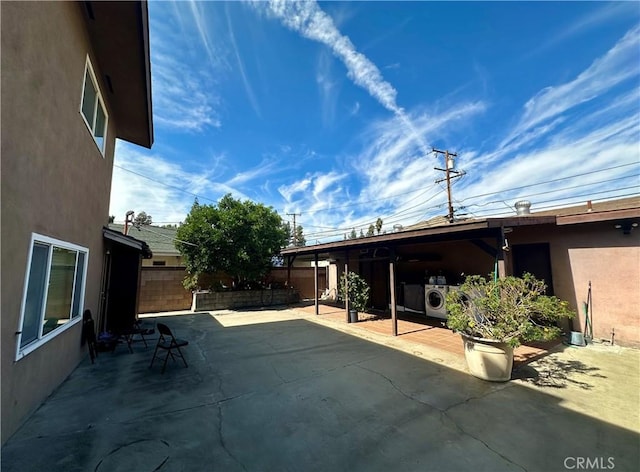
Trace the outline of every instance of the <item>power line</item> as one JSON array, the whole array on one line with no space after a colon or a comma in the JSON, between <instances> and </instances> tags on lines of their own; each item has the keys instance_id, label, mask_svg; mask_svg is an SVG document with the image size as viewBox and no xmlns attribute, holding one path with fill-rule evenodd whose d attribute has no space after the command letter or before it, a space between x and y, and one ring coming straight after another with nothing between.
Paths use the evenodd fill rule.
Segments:
<instances>
[{"instance_id":1,"label":"power line","mask_svg":"<svg viewBox=\"0 0 640 472\"><path fill-rule=\"evenodd\" d=\"M409 210L419 207L421 204L408 207L401 211L386 217L385 223L390 224L411 218L411 216L419 213L423 215L418 221L422 221L428 212L435 209L440 208L446 204L443 203L434 205L411 212ZM316 231L307 235L310 236L327 238L333 235L338 235L355 227L362 226L358 223L342 227L328 228L324 231ZM615 191L637 188L636 186L629 186L616 189L599 192L591 192L587 194L575 196L570 196L565 198L548 200L540 203L553 202L561 202L568 199L594 195ZM471 204L460 207L466 209L473 206L486 206L490 204L502 203L510 212L514 211L511 206L502 200L495 201L482 204ZM634 175L618 178L578 185L569 188L572 189L589 186L602 183L634 177ZM522 198L526 198L540 194L557 193L566 189L557 189L555 190L527 195L523 195ZM474 212L470 212L473 216L478 217ZM439 194L435 194L430 199L434 198ZM497 213L505 213L504 210Z\"/></svg>"},{"instance_id":2,"label":"power line","mask_svg":"<svg viewBox=\"0 0 640 472\"><path fill-rule=\"evenodd\" d=\"M610 167L568 176L560 178L512 188L504 189L498 191L475 195L467 197L458 202L462 202L469 199L498 194L529 187L546 184L607 171L629 166L638 165L638 162L632 162ZM420 191L424 189L429 189L432 187L421 187L408 191L395 194L385 197L337 206L333 206L305 211L306 214L328 211L364 205L368 203L378 202L392 199ZM189 191L174 185L168 184L159 180L121 166L114 163L114 167L161 185L193 196L201 200L209 201L216 204L218 201Z\"/></svg>"},{"instance_id":3,"label":"power line","mask_svg":"<svg viewBox=\"0 0 640 472\"><path fill-rule=\"evenodd\" d=\"M133 174L151 181L172 189L194 196L199 199L210 201L216 203L219 201L202 196L196 194L192 192L188 191L176 186L162 182L158 180L137 172L131 170L115 164L113 166L122 170Z\"/></svg>"},{"instance_id":4,"label":"power line","mask_svg":"<svg viewBox=\"0 0 640 472\"><path fill-rule=\"evenodd\" d=\"M615 181L622 180L634 177L640 177L640 174L632 174L634 175L625 176L599 181L582 184L569 187L563 187L563 188L523 195L519 198L528 198L536 196L543 195L560 192L573 189L601 184ZM504 200L496 200L480 204L470 204L462 207L466 208L470 206L486 206L490 204L504 202ZM626 187L624 188L634 188L633 186L631 187Z\"/></svg>"},{"instance_id":5,"label":"power line","mask_svg":"<svg viewBox=\"0 0 640 472\"><path fill-rule=\"evenodd\" d=\"M464 198L461 201L467 200L471 198L475 198L492 195L509 192L515 190L519 190L525 188L566 180L574 178L593 174L605 171L612 170L632 165L638 165L638 162L634 162L597 170L560 178L522 186L510 188L488 193L476 195Z\"/></svg>"}]
</instances>

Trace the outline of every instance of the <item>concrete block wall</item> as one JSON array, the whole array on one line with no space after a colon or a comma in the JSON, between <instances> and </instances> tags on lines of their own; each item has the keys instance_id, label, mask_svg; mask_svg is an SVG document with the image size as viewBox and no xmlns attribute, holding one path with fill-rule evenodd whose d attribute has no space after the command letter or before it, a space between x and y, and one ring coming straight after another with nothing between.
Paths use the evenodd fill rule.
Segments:
<instances>
[{"instance_id":1,"label":"concrete block wall","mask_svg":"<svg viewBox=\"0 0 640 472\"><path fill-rule=\"evenodd\" d=\"M186 274L183 268L153 267L144 267L141 271L141 278L139 298L139 312L143 313L169 311L186 310L190 309L192 302L192 293L183 287L182 282Z\"/></svg>"},{"instance_id":2,"label":"concrete block wall","mask_svg":"<svg viewBox=\"0 0 640 472\"><path fill-rule=\"evenodd\" d=\"M295 289L267 289L265 290L229 291L213 292L196 292L193 297L192 311L231 309L237 308L256 307L284 305L299 301L299 295Z\"/></svg>"},{"instance_id":3,"label":"concrete block wall","mask_svg":"<svg viewBox=\"0 0 640 472\"><path fill-rule=\"evenodd\" d=\"M139 298L139 313L145 313L184 310L192 309L192 293L184 288L182 282L186 275L184 268L178 267L161 267L143 266L141 272L141 280ZM291 268L290 288L296 289L299 299L314 298L314 268ZM231 278L224 274L204 274L200 279L202 288L212 285L218 285L220 281L227 286L231 287ZM280 283L283 287L287 279L287 268L274 268L266 279L268 283ZM319 295L323 293L326 287L326 268L322 267L318 269L318 287Z\"/></svg>"}]
</instances>

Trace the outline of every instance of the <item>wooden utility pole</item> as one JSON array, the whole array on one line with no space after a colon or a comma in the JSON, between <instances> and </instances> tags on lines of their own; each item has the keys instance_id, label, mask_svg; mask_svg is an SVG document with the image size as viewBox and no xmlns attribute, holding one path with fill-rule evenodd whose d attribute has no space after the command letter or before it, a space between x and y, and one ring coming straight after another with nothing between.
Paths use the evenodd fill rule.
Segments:
<instances>
[{"instance_id":1,"label":"wooden utility pole","mask_svg":"<svg viewBox=\"0 0 640 472\"><path fill-rule=\"evenodd\" d=\"M296 220L296 216L301 216L301 214L292 213L288 213L285 215L289 216L293 216L293 228L292 232L293 242L293 246L297 246L297 231Z\"/></svg>"},{"instance_id":2,"label":"wooden utility pole","mask_svg":"<svg viewBox=\"0 0 640 472\"><path fill-rule=\"evenodd\" d=\"M432 151L436 154L444 154L445 158L445 168L433 168L436 170L445 172L445 178L437 180L436 183L446 181L447 186L448 204L448 219L451 224L454 220L454 210L452 202L451 187L451 180L460 177L464 175L464 171L458 171L454 169L455 164L453 159L458 156L456 153L452 153L447 150L444 151L433 148Z\"/></svg>"}]
</instances>

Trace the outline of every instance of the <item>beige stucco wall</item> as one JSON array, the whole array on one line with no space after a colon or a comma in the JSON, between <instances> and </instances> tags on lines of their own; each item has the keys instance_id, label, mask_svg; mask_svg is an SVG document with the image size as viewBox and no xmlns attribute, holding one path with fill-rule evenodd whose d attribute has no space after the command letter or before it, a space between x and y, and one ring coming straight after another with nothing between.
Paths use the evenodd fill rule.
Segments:
<instances>
[{"instance_id":1,"label":"beige stucco wall","mask_svg":"<svg viewBox=\"0 0 640 472\"><path fill-rule=\"evenodd\" d=\"M612 332L616 333L613 340L617 344L634 347L640 347L640 231L635 230L629 235L623 235L621 230L614 228L614 222L604 222L532 229L528 228L516 228L508 240L513 244L521 244L543 242L549 242L554 293L560 298L568 301L578 314L573 323L573 329L584 331L584 319L582 305L587 299L589 280L592 285L592 305L594 338L610 340Z\"/></svg>"},{"instance_id":2,"label":"beige stucco wall","mask_svg":"<svg viewBox=\"0 0 640 472\"><path fill-rule=\"evenodd\" d=\"M16 346L27 261L33 232L73 243L89 248L87 282L84 307L92 310L95 320L98 311L103 249L102 226L107 224L114 149L114 122L110 118L105 157L101 155L79 112L86 56L90 52L83 18L78 4L67 2L1 2L1 36L2 188L2 290L1 313L2 347L2 404L1 439L3 444L26 417L70 374L85 353L80 346L81 325L77 324L16 362ZM93 61L96 76L101 77L99 65Z\"/></svg>"}]
</instances>

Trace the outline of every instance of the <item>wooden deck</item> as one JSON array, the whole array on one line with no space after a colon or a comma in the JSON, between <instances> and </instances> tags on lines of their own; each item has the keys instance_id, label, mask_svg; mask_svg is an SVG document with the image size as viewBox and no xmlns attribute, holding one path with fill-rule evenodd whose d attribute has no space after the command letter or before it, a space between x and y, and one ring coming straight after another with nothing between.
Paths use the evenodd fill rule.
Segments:
<instances>
[{"instance_id":1,"label":"wooden deck","mask_svg":"<svg viewBox=\"0 0 640 472\"><path fill-rule=\"evenodd\" d=\"M459 335L445 327L444 320L415 316L399 313L398 326L398 338L435 348L463 357L464 353L462 341ZM546 354L548 350L560 343L560 339L542 343L530 343L517 347L514 353L514 365L525 364ZM360 329L381 335L392 337L392 320L364 313L359 313L359 322L350 324L351 328ZM347 324L347 318L344 308L333 305L320 303L319 308L319 315L324 319L328 319L334 322ZM296 309L311 315L315 315L315 305L296 305Z\"/></svg>"}]
</instances>

